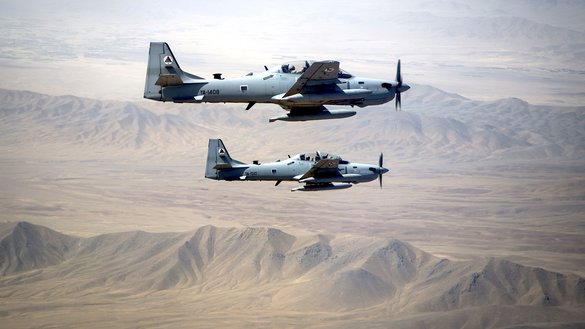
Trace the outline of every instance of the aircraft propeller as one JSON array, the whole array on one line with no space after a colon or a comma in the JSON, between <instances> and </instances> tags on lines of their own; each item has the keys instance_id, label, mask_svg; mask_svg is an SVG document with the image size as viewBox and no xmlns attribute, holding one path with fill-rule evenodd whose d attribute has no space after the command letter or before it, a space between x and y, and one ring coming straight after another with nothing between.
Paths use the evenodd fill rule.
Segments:
<instances>
[{"instance_id":1,"label":"aircraft propeller","mask_svg":"<svg viewBox=\"0 0 585 329\"><path fill-rule=\"evenodd\" d=\"M406 84L403 83L403 79L401 73L401 63L399 59L397 64L396 79L396 86L392 86L392 84L388 83L384 83L381 85L389 90L394 89L395 95L395 107L396 111L400 111L401 109L401 93L407 91L411 87Z\"/></svg>"},{"instance_id":2,"label":"aircraft propeller","mask_svg":"<svg viewBox=\"0 0 585 329\"><path fill-rule=\"evenodd\" d=\"M389 169L383 167L383 153L381 153L379 157L379 165L377 168L373 167L370 167L369 170L373 172L378 174L378 178L380 187L381 189L383 185L383 180L382 175L390 170L387 170Z\"/></svg>"},{"instance_id":3,"label":"aircraft propeller","mask_svg":"<svg viewBox=\"0 0 585 329\"><path fill-rule=\"evenodd\" d=\"M382 188L382 180L383 170L382 172L383 164L383 153L381 153L379 159L379 180L380 188Z\"/></svg>"},{"instance_id":4,"label":"aircraft propeller","mask_svg":"<svg viewBox=\"0 0 585 329\"><path fill-rule=\"evenodd\" d=\"M400 67L401 67L400 62L400 60L398 60L396 75L396 80L398 84L397 83L396 89L395 108L398 112L399 107L401 111L401 96L400 87L401 89L403 83L402 81L402 77Z\"/></svg>"},{"instance_id":5,"label":"aircraft propeller","mask_svg":"<svg viewBox=\"0 0 585 329\"><path fill-rule=\"evenodd\" d=\"M411 88L407 84L403 84L403 79L401 73L401 67L400 60L398 60L396 76L397 85L395 91L396 95L396 99L395 106L396 110L399 111L401 110L401 93L406 91L410 89Z\"/></svg>"}]
</instances>

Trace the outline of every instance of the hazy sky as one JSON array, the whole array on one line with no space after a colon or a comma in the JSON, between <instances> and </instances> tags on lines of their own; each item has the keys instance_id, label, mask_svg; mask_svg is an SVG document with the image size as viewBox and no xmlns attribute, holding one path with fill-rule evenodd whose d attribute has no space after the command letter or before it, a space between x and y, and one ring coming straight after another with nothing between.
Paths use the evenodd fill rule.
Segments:
<instances>
[{"instance_id":1,"label":"hazy sky","mask_svg":"<svg viewBox=\"0 0 585 329\"><path fill-rule=\"evenodd\" d=\"M396 60L402 59L404 79L409 83L426 84L475 99L522 98L534 103L585 104L585 22L585 1L574 0L470 1L240 1L120 1L108 0L97 2L28 0L14 1L0 0L0 48L4 55L0 60L0 88L29 90L52 94L70 94L87 97L138 101L142 97L149 41L167 41L184 70L210 78L212 73L221 72L227 77L239 76L277 64L285 58L339 59L343 68L355 74L381 78L395 76Z\"/></svg>"}]
</instances>

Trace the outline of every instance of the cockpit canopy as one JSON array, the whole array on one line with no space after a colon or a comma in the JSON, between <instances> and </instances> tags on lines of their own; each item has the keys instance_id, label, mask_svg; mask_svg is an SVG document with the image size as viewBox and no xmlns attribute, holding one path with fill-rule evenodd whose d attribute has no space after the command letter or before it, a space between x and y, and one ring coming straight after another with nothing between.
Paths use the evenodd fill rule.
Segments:
<instances>
[{"instance_id":1,"label":"cockpit canopy","mask_svg":"<svg viewBox=\"0 0 585 329\"><path fill-rule=\"evenodd\" d=\"M295 155L292 159L296 160L307 161L312 161L316 162L321 160L324 159L331 159L335 160L336 159L341 161L342 160L340 156L323 152L316 151L318 152L312 152L300 154Z\"/></svg>"},{"instance_id":2,"label":"cockpit canopy","mask_svg":"<svg viewBox=\"0 0 585 329\"><path fill-rule=\"evenodd\" d=\"M310 66L315 61L310 61L304 60L306 61L294 61L282 64L280 67L281 69L281 73L300 74L304 73Z\"/></svg>"},{"instance_id":3,"label":"cockpit canopy","mask_svg":"<svg viewBox=\"0 0 585 329\"><path fill-rule=\"evenodd\" d=\"M308 60L295 60L297 61L292 61L284 63L281 65L272 67L268 72L276 73L299 74L303 73L316 61ZM338 78L347 79L354 77L348 72L340 69L338 73Z\"/></svg>"}]
</instances>

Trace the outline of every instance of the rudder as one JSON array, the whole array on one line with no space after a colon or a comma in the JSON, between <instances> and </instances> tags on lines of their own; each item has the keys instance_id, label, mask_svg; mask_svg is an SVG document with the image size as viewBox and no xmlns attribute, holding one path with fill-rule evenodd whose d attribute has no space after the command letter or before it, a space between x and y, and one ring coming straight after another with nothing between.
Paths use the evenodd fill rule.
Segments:
<instances>
[{"instance_id":1,"label":"rudder","mask_svg":"<svg viewBox=\"0 0 585 329\"><path fill-rule=\"evenodd\" d=\"M206 168L205 177L211 179L219 179L218 171L222 169L229 169L236 165L243 164L240 162L232 159L227 150L221 139L209 139L207 161Z\"/></svg>"},{"instance_id":2,"label":"rudder","mask_svg":"<svg viewBox=\"0 0 585 329\"><path fill-rule=\"evenodd\" d=\"M180 67L167 42L151 42L150 46L144 93L144 98L160 101L163 100L162 88L168 86L177 86L181 85L186 81L190 79L201 79L201 78L183 71Z\"/></svg>"}]
</instances>

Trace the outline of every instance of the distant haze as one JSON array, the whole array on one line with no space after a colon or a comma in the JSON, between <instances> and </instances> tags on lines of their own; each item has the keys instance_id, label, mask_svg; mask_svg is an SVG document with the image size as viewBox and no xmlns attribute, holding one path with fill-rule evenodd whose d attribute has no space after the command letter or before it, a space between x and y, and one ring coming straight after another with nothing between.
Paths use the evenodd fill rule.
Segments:
<instances>
[{"instance_id":1,"label":"distant haze","mask_svg":"<svg viewBox=\"0 0 585 329\"><path fill-rule=\"evenodd\" d=\"M262 71L264 65L274 65L289 57L340 60L343 68L355 74L380 78L394 78L396 61L402 59L404 77L408 83L428 84L475 99L492 100L509 97L518 97L537 104L583 105L585 94L582 89L585 73L585 1L425 1L279 1L222 1L210 2L172 1L103 1L98 3L63 0L53 1L2 1L0 5L0 49L3 55L0 59L0 88L28 90L56 95L68 94L101 99L141 100L149 41L168 41L184 70L207 77L218 71L227 77L240 76L252 71ZM403 104L408 107L408 95Z\"/></svg>"}]
</instances>

